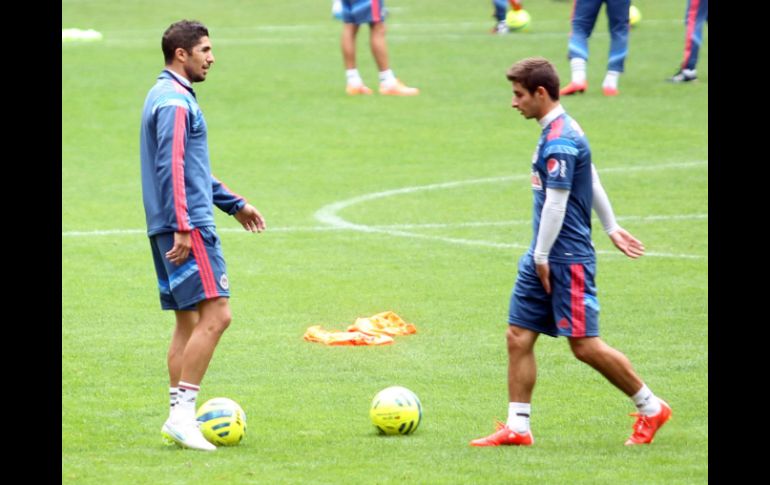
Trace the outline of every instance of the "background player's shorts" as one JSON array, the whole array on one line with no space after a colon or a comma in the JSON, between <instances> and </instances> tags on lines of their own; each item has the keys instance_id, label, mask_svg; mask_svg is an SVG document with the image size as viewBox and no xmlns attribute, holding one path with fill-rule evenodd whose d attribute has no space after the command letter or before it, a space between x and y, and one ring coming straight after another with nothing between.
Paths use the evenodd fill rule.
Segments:
<instances>
[{"instance_id":1,"label":"background player's shorts","mask_svg":"<svg viewBox=\"0 0 770 485\"><path fill-rule=\"evenodd\" d=\"M190 254L185 262L178 266L167 259L165 255L174 245L174 232L162 233L149 237L159 286L161 306L163 310L195 310L198 302L219 297L230 297L229 284L226 273L226 268L219 239L213 226L193 229L191 232L192 246Z\"/></svg>"},{"instance_id":2,"label":"background player's shorts","mask_svg":"<svg viewBox=\"0 0 770 485\"><path fill-rule=\"evenodd\" d=\"M357 24L384 22L386 14L384 4L384 0L342 0L342 18L343 22Z\"/></svg>"},{"instance_id":3,"label":"background player's shorts","mask_svg":"<svg viewBox=\"0 0 770 485\"><path fill-rule=\"evenodd\" d=\"M581 337L592 337L599 336L598 320L599 308L594 280L595 274L595 263L576 263L570 264L550 263L551 285L552 295L546 294L535 268L533 257L528 252L519 260L517 279L510 300L508 323L552 336Z\"/></svg>"}]
</instances>

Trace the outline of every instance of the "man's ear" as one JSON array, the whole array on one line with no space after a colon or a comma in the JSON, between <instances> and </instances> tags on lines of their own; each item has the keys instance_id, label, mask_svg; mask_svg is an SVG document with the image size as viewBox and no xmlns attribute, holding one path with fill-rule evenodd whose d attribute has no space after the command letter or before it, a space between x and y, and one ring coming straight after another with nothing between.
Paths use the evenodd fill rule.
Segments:
<instances>
[{"instance_id":1,"label":"man's ear","mask_svg":"<svg viewBox=\"0 0 770 485\"><path fill-rule=\"evenodd\" d=\"M188 54L186 50L183 48L179 47L175 49L175 58L176 58L183 62L186 61Z\"/></svg>"}]
</instances>

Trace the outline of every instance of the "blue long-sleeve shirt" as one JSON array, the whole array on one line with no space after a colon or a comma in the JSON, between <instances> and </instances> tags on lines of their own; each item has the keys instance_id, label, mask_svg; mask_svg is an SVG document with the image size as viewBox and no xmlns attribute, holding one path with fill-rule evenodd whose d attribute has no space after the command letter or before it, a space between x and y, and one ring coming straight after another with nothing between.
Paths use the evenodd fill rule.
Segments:
<instances>
[{"instance_id":1,"label":"blue long-sleeve shirt","mask_svg":"<svg viewBox=\"0 0 770 485\"><path fill-rule=\"evenodd\" d=\"M140 139L142 189L148 236L160 233L189 231L197 227L214 226L213 205L232 215L247 203L243 197L233 192L211 174L207 140L207 126L191 85L187 80L165 69L158 77L157 82L148 94L143 108Z\"/></svg>"}]
</instances>

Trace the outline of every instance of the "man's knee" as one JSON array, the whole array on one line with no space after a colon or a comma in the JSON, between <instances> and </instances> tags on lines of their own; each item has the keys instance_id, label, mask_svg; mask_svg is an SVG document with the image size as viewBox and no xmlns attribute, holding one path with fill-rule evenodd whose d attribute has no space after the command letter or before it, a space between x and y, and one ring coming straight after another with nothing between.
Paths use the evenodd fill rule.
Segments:
<instances>
[{"instance_id":1,"label":"man's knee","mask_svg":"<svg viewBox=\"0 0 770 485\"><path fill-rule=\"evenodd\" d=\"M207 306L205 314L202 311L202 321L204 317L207 323L207 327L211 332L223 333L230 325L232 318L231 312L227 298L219 298L215 300L209 300L205 305Z\"/></svg>"},{"instance_id":2,"label":"man's knee","mask_svg":"<svg viewBox=\"0 0 770 485\"><path fill-rule=\"evenodd\" d=\"M532 346L532 340L527 331L518 327L509 324L506 334L507 347L509 354L519 353L529 351Z\"/></svg>"},{"instance_id":3,"label":"man's knee","mask_svg":"<svg viewBox=\"0 0 770 485\"><path fill-rule=\"evenodd\" d=\"M596 337L592 337L590 338L578 338L570 339L570 344L573 355L579 360L586 363L589 363L595 360L596 356L604 350L601 341Z\"/></svg>"}]
</instances>

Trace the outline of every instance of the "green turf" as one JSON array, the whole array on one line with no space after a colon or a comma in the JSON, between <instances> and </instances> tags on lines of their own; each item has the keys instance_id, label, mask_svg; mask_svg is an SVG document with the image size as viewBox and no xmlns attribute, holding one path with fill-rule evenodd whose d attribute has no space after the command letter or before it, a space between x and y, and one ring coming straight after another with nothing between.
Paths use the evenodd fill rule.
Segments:
<instances>
[{"instance_id":1,"label":"green turf","mask_svg":"<svg viewBox=\"0 0 770 485\"><path fill-rule=\"evenodd\" d=\"M519 257L531 240L529 164L540 128L510 108L511 89L503 74L516 59L537 54L553 59L565 83L569 73L566 49L571 2L550 0L524 2L533 19L529 32L493 37L489 1L389 0L389 50L396 75L422 90L417 98L346 97L339 44L340 23L331 19L329 0L181 2L165 0L120 2L62 0L62 28L93 28L105 34L102 43L62 44L62 483L329 483L705 483L708 475L708 42L705 34L696 83L676 86L663 82L680 63L684 37L682 1L634 0L644 19L632 32L620 97L606 99L600 92L609 40L603 12L590 43L589 92L562 102L587 132L602 179L621 223L646 243L650 255L634 262L615 253L601 230L595 231L602 338L627 354L647 383L673 406L674 416L652 446L630 449L621 445L631 431L631 403L598 374L571 356L566 341L543 337L537 346L538 374L532 421L536 442L532 448L474 449L467 441L493 431L493 419L507 416L505 333L508 301ZM208 125L213 172L264 212L269 230L260 236L236 231L236 221L217 214L232 290L233 323L221 341L202 386L201 400L225 395L239 402L248 414L248 434L241 446L206 454L161 446L159 431L168 406L165 354L174 318L159 309L153 266L144 230L137 136L143 99L163 65L159 39L166 26L181 18L197 18L209 26L216 62L206 82L195 86ZM329 348L301 340L310 324L341 329L353 319L391 309L417 326L418 333L381 348ZM423 400L424 420L410 437L378 437L367 416L371 399L380 388L396 384L410 388ZM376 72L364 31L359 41L359 68L369 87L376 87ZM320 211L357 225L358 230L333 229L315 217ZM94 230L136 230L99 236ZM347 200L337 212L328 205Z\"/></svg>"}]
</instances>

